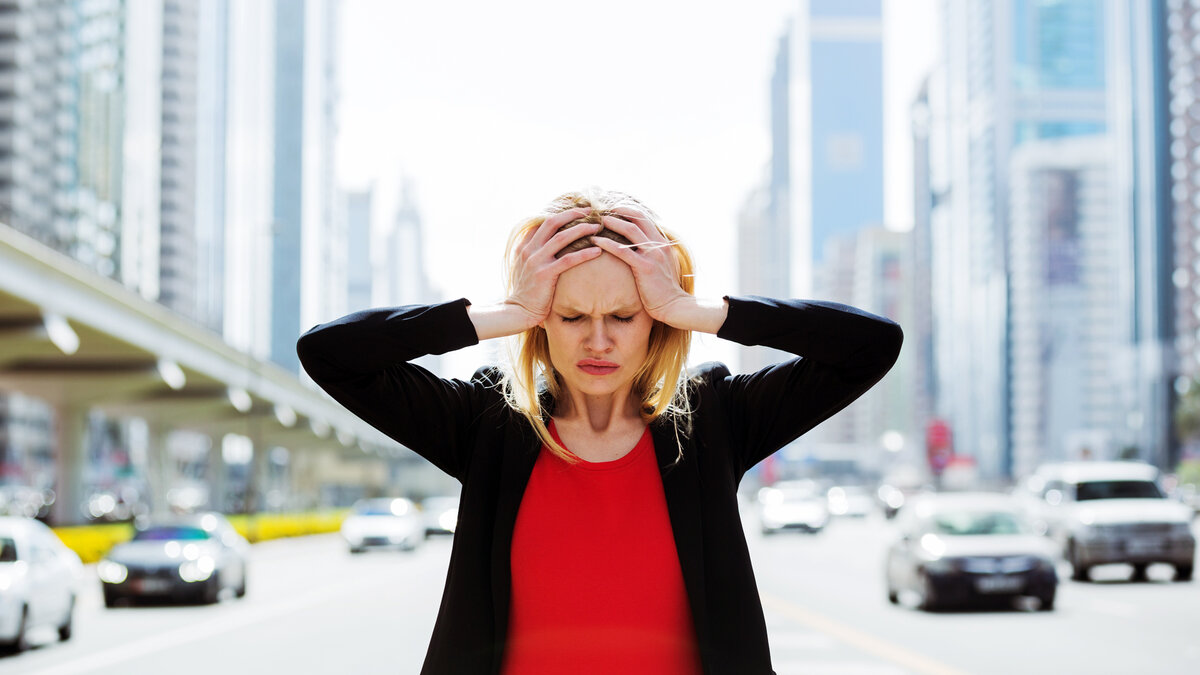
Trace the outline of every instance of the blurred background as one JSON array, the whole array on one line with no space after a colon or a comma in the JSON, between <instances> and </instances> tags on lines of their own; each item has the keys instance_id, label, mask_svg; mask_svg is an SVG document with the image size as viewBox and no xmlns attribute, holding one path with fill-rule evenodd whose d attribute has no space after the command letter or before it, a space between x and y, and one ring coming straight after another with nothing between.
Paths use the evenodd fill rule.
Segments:
<instances>
[{"instance_id":1,"label":"blurred background","mask_svg":"<svg viewBox=\"0 0 1200 675\"><path fill-rule=\"evenodd\" d=\"M1200 510L1200 2L1193 0L808 0L564 3L541 1L429 3L358 0L0 0L0 512L46 522L88 564L146 519L193 512L224 513L249 541L338 530L352 505L420 511L422 501L454 497L457 484L317 391L297 363L295 338L312 326L364 307L503 297L500 262L509 229L561 193L591 185L629 192L652 208L696 252L698 295L751 294L839 301L897 320L907 335L898 365L862 399L755 468L743 483L752 541L776 644L815 650L842 672L1118 672L1153 656L1166 673L1200 661L1160 625L1144 645L1129 637L1153 615L1172 627L1199 619L1200 596L1167 568L1118 598L1062 589L1057 620L1084 638L1113 634L1112 652L1068 656L1065 640L1041 642L1049 616L1013 635L1009 616L961 638L922 641L934 624L914 624L905 652L882 644L867 614L894 628L879 572L903 500L921 492L980 491L1028 496L1029 526L1054 544L1063 576L1082 568L1072 528L1039 511L1071 499L1050 464L1121 461L1152 469L1158 498ZM801 560L859 560L870 579L838 577L873 610L831 600L828 610L784 572ZM418 607L405 668L418 669L438 596L423 597L449 551L437 541L404 558L421 569ZM700 336L692 361L722 360L744 373L786 357ZM464 377L502 353L493 342L421 362L442 375ZM764 509L790 495L820 496L816 518L768 526ZM342 577L345 545L345 529L294 544ZM1041 644L1040 661L969 651L1003 643ZM823 532L823 540L766 538L776 528ZM133 643L118 660L127 669L154 649ZM1164 556L1125 560L1137 581ZM803 655L779 672L818 672ZM89 672L80 655L52 672ZM403 575L371 558L373 572L393 580ZM275 548L281 571L297 556Z\"/></svg>"}]
</instances>

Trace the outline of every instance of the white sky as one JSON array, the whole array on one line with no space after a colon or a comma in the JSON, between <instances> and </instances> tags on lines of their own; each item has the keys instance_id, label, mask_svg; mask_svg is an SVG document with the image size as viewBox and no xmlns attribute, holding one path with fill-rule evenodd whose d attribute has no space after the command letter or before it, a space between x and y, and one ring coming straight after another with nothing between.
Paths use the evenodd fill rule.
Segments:
<instances>
[{"instance_id":1,"label":"white sky","mask_svg":"<svg viewBox=\"0 0 1200 675\"><path fill-rule=\"evenodd\" d=\"M716 297L735 291L737 210L769 161L769 83L778 39L795 0L665 2L661 0L607 0L598 3L531 0L437 2L405 0L342 0L338 172L343 187L376 186L376 226L391 218L401 175L412 179L423 221L428 272L443 295L484 303L501 299L500 258L511 226L562 192L590 185L629 192L651 207L689 244L697 260L697 294ZM896 230L911 227L912 196L909 106L936 50L935 0L885 0L885 221ZM737 360L732 346L711 336L697 341L692 360ZM487 356L476 349L456 353L446 360L443 375L468 376Z\"/></svg>"}]
</instances>

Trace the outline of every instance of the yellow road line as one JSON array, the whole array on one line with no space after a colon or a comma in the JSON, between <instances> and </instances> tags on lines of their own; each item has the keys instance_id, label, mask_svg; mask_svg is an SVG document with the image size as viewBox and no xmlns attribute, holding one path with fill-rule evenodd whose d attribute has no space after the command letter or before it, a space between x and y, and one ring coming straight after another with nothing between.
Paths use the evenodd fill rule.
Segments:
<instances>
[{"instance_id":1,"label":"yellow road line","mask_svg":"<svg viewBox=\"0 0 1200 675\"><path fill-rule=\"evenodd\" d=\"M954 668L915 652L884 640L822 615L803 608L790 602L767 594L760 594L764 608L770 609L799 622L812 629L825 633L868 653L924 675L967 675L965 671Z\"/></svg>"}]
</instances>

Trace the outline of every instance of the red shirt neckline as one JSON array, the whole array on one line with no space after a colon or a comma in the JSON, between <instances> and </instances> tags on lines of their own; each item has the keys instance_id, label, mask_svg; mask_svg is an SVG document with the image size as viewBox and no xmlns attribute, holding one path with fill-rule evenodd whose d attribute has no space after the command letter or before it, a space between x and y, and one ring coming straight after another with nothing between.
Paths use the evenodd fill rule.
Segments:
<instances>
[{"instance_id":1,"label":"red shirt neckline","mask_svg":"<svg viewBox=\"0 0 1200 675\"><path fill-rule=\"evenodd\" d=\"M578 457L566 445L559 436L553 419L551 419L548 428L553 439L566 449L579 462L572 467L590 471L607 471L620 469L628 466L636 461L639 456L651 446L650 430L648 425L634 447L623 456L615 460L600 462L592 462Z\"/></svg>"}]
</instances>

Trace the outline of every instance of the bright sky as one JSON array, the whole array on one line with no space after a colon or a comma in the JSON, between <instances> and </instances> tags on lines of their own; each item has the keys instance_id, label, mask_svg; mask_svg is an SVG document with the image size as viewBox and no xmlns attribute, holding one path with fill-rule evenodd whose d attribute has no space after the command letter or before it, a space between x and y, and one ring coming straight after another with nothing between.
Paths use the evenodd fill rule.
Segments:
<instances>
[{"instance_id":1,"label":"bright sky","mask_svg":"<svg viewBox=\"0 0 1200 675\"><path fill-rule=\"evenodd\" d=\"M447 298L464 296L479 304L502 299L500 259L511 226L562 192L590 185L629 192L651 207L689 244L697 260L697 294L716 297L735 291L737 211L769 161L769 82L778 40L795 0L665 2L661 0L607 0L598 3L533 0L434 2L406 0L342 0L338 173L344 187L376 186L376 226L391 218L401 175L412 179L424 225L425 257L433 283ZM885 104L886 222L900 230L911 224L911 146L908 108L936 46L934 0L885 0ZM737 361L733 347L711 336L697 341L692 360ZM477 350L464 350L446 359L443 375L468 376L487 356Z\"/></svg>"}]
</instances>

